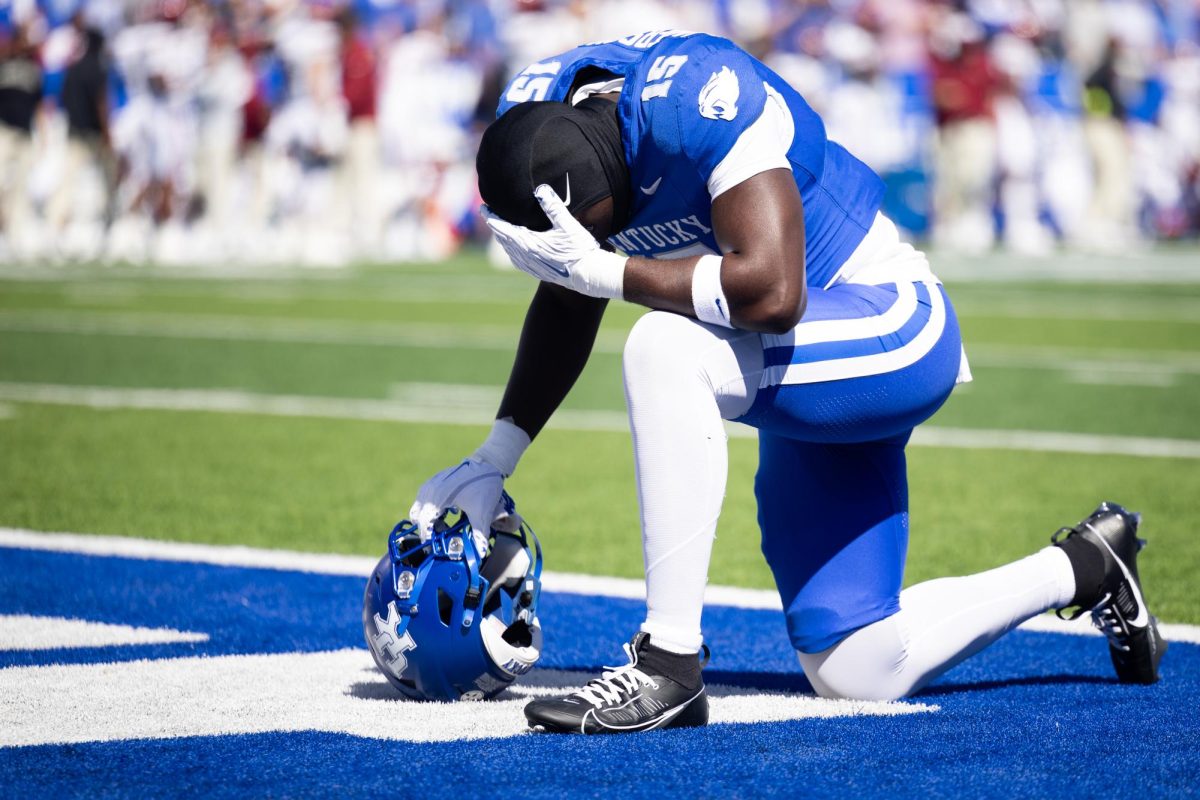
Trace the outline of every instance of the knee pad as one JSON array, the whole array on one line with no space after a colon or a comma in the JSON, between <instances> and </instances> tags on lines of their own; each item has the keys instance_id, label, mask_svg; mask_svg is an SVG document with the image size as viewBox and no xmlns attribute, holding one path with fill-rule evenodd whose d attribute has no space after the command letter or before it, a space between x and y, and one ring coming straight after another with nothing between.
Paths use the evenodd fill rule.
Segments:
<instances>
[{"instance_id":1,"label":"knee pad","mask_svg":"<svg viewBox=\"0 0 1200 800\"><path fill-rule=\"evenodd\" d=\"M664 380L676 382L677 388L683 388L679 381L694 379L715 397L724 419L732 419L744 413L753 401L763 360L761 342L756 333L713 327L682 315L663 311L650 311L637 321L628 335L623 354L624 379L627 393L631 395L648 385L662 385Z\"/></svg>"},{"instance_id":2,"label":"knee pad","mask_svg":"<svg viewBox=\"0 0 1200 800\"><path fill-rule=\"evenodd\" d=\"M664 311L651 311L638 319L628 335L623 352L623 364L627 382L645 375L657 375L665 368L675 372L683 365L694 364L706 340L711 342L712 338L696 321L681 315Z\"/></svg>"}]
</instances>

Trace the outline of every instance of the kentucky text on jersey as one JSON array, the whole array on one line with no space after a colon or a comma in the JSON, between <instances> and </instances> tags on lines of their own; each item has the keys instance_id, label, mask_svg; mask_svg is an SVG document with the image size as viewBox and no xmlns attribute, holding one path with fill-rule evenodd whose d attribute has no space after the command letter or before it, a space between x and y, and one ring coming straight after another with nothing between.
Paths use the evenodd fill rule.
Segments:
<instances>
[{"instance_id":1,"label":"kentucky text on jersey","mask_svg":"<svg viewBox=\"0 0 1200 800\"><path fill-rule=\"evenodd\" d=\"M666 258L703 253L720 253L711 224L711 203L721 192L768 168L791 168L804 205L807 282L817 287L829 284L870 227L883 198L883 183L868 167L826 137L823 122L798 93L771 70L725 39L673 30L644 33L610 42L587 44L531 66L513 79L500 102L499 115L517 103L532 100L564 101L581 70L598 71L624 79L617 110L633 189L631 218L624 229L611 237L609 242L626 253Z\"/></svg>"},{"instance_id":2,"label":"kentucky text on jersey","mask_svg":"<svg viewBox=\"0 0 1200 800\"><path fill-rule=\"evenodd\" d=\"M628 254L648 253L661 253L667 246L688 245L700 241L703 236L711 233L712 229L694 214L687 217L654 224L628 227L622 232L611 237L611 243Z\"/></svg>"}]
</instances>

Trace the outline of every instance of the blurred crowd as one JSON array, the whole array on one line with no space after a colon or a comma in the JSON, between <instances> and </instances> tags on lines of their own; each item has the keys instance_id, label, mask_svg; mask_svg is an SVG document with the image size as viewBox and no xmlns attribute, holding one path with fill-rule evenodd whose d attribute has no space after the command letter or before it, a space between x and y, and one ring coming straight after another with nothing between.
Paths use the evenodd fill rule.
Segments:
<instances>
[{"instance_id":1,"label":"blurred crowd","mask_svg":"<svg viewBox=\"0 0 1200 800\"><path fill-rule=\"evenodd\" d=\"M1043 253L1058 245L1118 251L1152 239L1195 238L1200 230L1200 0L368 0L0 0L0 261L102 260L178 264L283 263L334 266L354 261L437 259L486 234L478 220L473 153L507 79L528 64L578 44L654 29L704 30L731 37L790 81L825 118L829 135L869 163L887 182L886 212L913 237L967 253L1002 246L1023 253Z\"/></svg>"}]
</instances>

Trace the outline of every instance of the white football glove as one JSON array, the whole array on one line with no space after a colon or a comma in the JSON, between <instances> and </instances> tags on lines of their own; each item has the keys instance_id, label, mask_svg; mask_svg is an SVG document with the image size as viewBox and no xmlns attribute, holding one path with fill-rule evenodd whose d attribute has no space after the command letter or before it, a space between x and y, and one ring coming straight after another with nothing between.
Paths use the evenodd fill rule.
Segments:
<instances>
[{"instance_id":1,"label":"white football glove","mask_svg":"<svg viewBox=\"0 0 1200 800\"><path fill-rule=\"evenodd\" d=\"M566 205L550 186L542 184L535 189L534 195L552 224L548 231L540 232L510 223L496 216L486 206L481 210L487 224L510 259L517 268L540 280L566 287L579 293L598 298L619 299L623 298L623 280L626 257L603 250L593 237L571 214Z\"/></svg>"},{"instance_id":2,"label":"white football glove","mask_svg":"<svg viewBox=\"0 0 1200 800\"><path fill-rule=\"evenodd\" d=\"M522 521L518 514L506 510L502 501L504 477L496 467L476 458L468 458L459 464L442 470L423 484L409 513L409 519L417 525L421 541L426 541L432 536L434 523L451 507L457 507L470 521L477 552L484 557L488 551L488 539L491 528L512 533L520 529Z\"/></svg>"}]
</instances>

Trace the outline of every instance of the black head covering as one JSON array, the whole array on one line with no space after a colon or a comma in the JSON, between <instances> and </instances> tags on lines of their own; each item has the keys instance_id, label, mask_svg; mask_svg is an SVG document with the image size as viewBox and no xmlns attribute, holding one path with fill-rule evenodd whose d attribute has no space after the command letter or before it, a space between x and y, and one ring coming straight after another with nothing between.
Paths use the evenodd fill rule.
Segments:
<instances>
[{"instance_id":1,"label":"black head covering","mask_svg":"<svg viewBox=\"0 0 1200 800\"><path fill-rule=\"evenodd\" d=\"M564 200L569 198L568 209L575 215L611 194L614 206L613 232L621 230L628 217L630 201L630 181L615 103L601 98L589 98L574 106L557 102L527 102L516 105L489 126L482 137L476 163L481 197L493 212L505 220L534 230L545 231L551 226L532 192L539 184L549 184Z\"/></svg>"}]
</instances>

